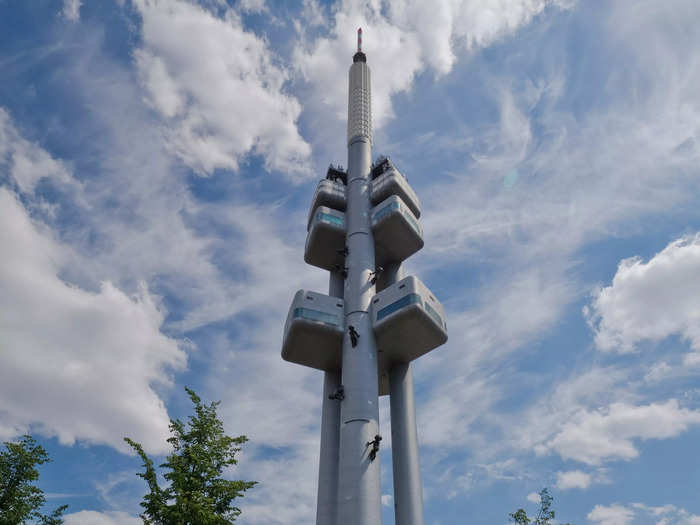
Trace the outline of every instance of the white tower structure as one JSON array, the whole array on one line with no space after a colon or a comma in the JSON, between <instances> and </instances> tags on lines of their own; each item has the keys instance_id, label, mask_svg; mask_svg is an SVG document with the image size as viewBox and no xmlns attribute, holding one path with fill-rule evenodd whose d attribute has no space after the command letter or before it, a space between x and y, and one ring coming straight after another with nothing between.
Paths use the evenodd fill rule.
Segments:
<instances>
[{"instance_id":1,"label":"white tower structure","mask_svg":"<svg viewBox=\"0 0 700 525\"><path fill-rule=\"evenodd\" d=\"M419 200L406 180L387 157L381 157L372 165L371 76L361 45L362 31L358 29L358 48L349 71L348 126L348 169L330 166L325 179L319 182L313 197L307 225L308 232L304 258L307 263L330 271L329 295L302 290L295 294L285 325L282 353L283 359L324 371L324 386L316 525L381 525L379 449L382 438L379 431L378 396L390 394L395 513L397 525L423 525L422 486L420 476L411 361L446 342L447 335L444 309L425 285L415 277L403 277L401 263L423 247Z\"/></svg>"}]
</instances>

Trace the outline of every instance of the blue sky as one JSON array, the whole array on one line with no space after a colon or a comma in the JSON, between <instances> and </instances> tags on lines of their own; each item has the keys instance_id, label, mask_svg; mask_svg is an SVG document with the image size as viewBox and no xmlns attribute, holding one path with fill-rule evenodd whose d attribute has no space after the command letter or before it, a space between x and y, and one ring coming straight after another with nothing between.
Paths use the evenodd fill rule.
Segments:
<instances>
[{"instance_id":1,"label":"blue sky","mask_svg":"<svg viewBox=\"0 0 700 525\"><path fill-rule=\"evenodd\" d=\"M536 509L535 492L550 486L559 518L578 524L698 524L700 473L700 206L700 4L695 0L501 0L300 2L195 0L81 0L16 2L0 0L0 281L0 440L32 432L54 459L42 469L41 485L54 505L69 503L68 524L135 524L145 486L135 475L139 465L121 439L130 435L154 455L165 454L168 418L189 414L186 384L220 405L227 432L250 437L233 477L261 481L241 502L243 525L310 523L314 517L322 375L280 360L282 328L289 303L296 289L326 290L326 273L303 264L306 214L314 187L329 162L345 164L346 87L356 28L361 26L373 78L374 154L390 154L421 198L426 247L407 262L447 308L450 341L414 364L427 525L499 524L516 508ZM383 520L392 523L389 402L381 398Z\"/></svg>"}]
</instances>

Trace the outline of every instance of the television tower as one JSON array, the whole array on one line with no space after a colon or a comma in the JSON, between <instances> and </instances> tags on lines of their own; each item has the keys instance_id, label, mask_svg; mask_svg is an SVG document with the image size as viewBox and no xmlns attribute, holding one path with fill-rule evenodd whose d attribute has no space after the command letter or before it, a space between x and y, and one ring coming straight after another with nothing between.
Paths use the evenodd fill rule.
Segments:
<instances>
[{"instance_id":1,"label":"television tower","mask_svg":"<svg viewBox=\"0 0 700 525\"><path fill-rule=\"evenodd\" d=\"M328 295L302 290L296 292L285 324L282 355L285 360L324 371L324 384L316 525L381 525L380 463L378 459L382 439L379 429L378 396L390 395L392 431L392 453L396 525L424 525L411 361L446 342L447 336L444 310L429 289L415 276L404 277L400 263L423 247L419 200L407 181L387 157L380 157L372 164L371 81L366 56L362 51L362 30L358 29L358 45L349 73L348 121L348 170L330 165L326 177L318 183L310 208L304 258L307 263L330 271Z\"/></svg>"}]
</instances>

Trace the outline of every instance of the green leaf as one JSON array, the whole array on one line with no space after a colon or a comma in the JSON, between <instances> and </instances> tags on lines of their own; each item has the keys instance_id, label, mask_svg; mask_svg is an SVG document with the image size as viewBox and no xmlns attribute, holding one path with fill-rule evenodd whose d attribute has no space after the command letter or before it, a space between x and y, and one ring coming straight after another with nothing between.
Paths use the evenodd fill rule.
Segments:
<instances>
[{"instance_id":1,"label":"green leaf","mask_svg":"<svg viewBox=\"0 0 700 525\"><path fill-rule=\"evenodd\" d=\"M21 525L32 519L43 525L59 525L63 523L62 515L67 506L61 506L49 515L43 515L38 511L45 504L45 497L43 491L32 483L40 478L36 467L50 461L47 453L30 435L24 435L19 442L4 442L5 449L0 452L0 525Z\"/></svg>"}]
</instances>

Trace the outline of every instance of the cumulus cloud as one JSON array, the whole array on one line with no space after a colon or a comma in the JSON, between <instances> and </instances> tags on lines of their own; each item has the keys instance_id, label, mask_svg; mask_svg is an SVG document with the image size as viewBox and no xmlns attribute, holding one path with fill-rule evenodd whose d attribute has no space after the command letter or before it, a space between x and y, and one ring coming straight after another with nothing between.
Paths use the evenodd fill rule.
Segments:
<instances>
[{"instance_id":1,"label":"cumulus cloud","mask_svg":"<svg viewBox=\"0 0 700 525\"><path fill-rule=\"evenodd\" d=\"M143 47L135 51L136 64L152 107L164 118L166 134L173 150L194 170L206 174L218 168L237 170L242 159L249 154L262 155L267 168L289 175L306 173L310 147L299 134L295 123L302 108L297 100L283 91L289 75L276 61L265 40L244 29L240 17L230 8L220 16L185 0L135 0L134 4L141 15ZM264 5L260 2L249 2L250 6Z\"/></svg>"},{"instance_id":2,"label":"cumulus cloud","mask_svg":"<svg viewBox=\"0 0 700 525\"><path fill-rule=\"evenodd\" d=\"M143 521L137 517L132 516L124 512L116 511L108 511L104 512L90 511L86 511L88 510L64 515L64 523L67 525L140 525Z\"/></svg>"},{"instance_id":3,"label":"cumulus cloud","mask_svg":"<svg viewBox=\"0 0 700 525\"><path fill-rule=\"evenodd\" d=\"M647 340L658 341L672 335L679 335L688 340L694 350L700 351L700 280L696 279L700 272L700 233L675 240L645 263L639 256L622 260L610 285L596 291L592 303L583 310L595 332L595 341L598 348L604 351L628 352L634 350L637 343Z\"/></svg>"},{"instance_id":4,"label":"cumulus cloud","mask_svg":"<svg viewBox=\"0 0 700 525\"><path fill-rule=\"evenodd\" d=\"M446 74L451 70L459 52L489 45L498 39L515 31L551 5L565 7L572 3L561 0L511 0L490 4L474 0L423 2L419 0L405 0L396 2L353 0L341 0L334 11L328 34L308 41L302 40L295 53L295 62L304 78L314 86L316 94L326 107L330 107L338 119L344 120L347 104L345 90L327 88L345 81L349 60L354 49L357 28L362 26L364 35L363 50L367 53L373 76L373 118L375 127L380 127L394 115L390 98L393 94L409 91L416 75L428 68L438 75Z\"/></svg>"},{"instance_id":5,"label":"cumulus cloud","mask_svg":"<svg viewBox=\"0 0 700 525\"><path fill-rule=\"evenodd\" d=\"M565 459L571 459L591 465L599 465L602 461L615 460L629 460L637 457L639 453L635 445L635 440L664 439L676 437L693 425L700 424L700 411L695 411L680 407L676 400L672 399L664 403L654 403L647 405L635 406L624 403L614 403L604 409L588 411L582 410L570 419L552 439L537 449L540 453L552 450Z\"/></svg>"},{"instance_id":6,"label":"cumulus cloud","mask_svg":"<svg viewBox=\"0 0 700 525\"><path fill-rule=\"evenodd\" d=\"M73 444L76 440L109 445L125 451L122 437L126 434L141 442L150 452L166 451L169 419L163 403L154 387L170 385L172 370L184 368L186 356L176 341L159 332L165 314L145 287L130 298L109 282L103 282L98 292L87 291L63 281L60 276L61 267L68 259L66 251L40 226L33 223L16 197L6 189L0 189L0 218L5 226L0 232L0 246L4 247L0 267L0 311L4 312L0 324L0 412L3 423L4 438L34 429L45 435L57 437L62 444Z\"/></svg>"},{"instance_id":7,"label":"cumulus cloud","mask_svg":"<svg viewBox=\"0 0 700 525\"><path fill-rule=\"evenodd\" d=\"M628 525L632 520L634 515L631 510L621 505L614 504L608 506L600 505L596 505L587 516L588 520L599 525Z\"/></svg>"},{"instance_id":8,"label":"cumulus cloud","mask_svg":"<svg viewBox=\"0 0 700 525\"><path fill-rule=\"evenodd\" d=\"M527 500L533 503L539 504L541 502L541 498L539 494L534 492L527 494Z\"/></svg>"},{"instance_id":9,"label":"cumulus cloud","mask_svg":"<svg viewBox=\"0 0 700 525\"><path fill-rule=\"evenodd\" d=\"M580 470L572 470L574 471L558 472L557 473L556 487L561 490L566 490L574 488L585 489L591 484L591 475Z\"/></svg>"}]
</instances>

